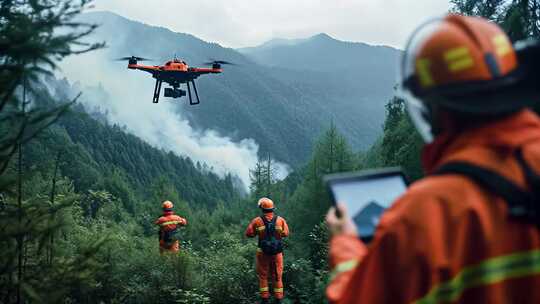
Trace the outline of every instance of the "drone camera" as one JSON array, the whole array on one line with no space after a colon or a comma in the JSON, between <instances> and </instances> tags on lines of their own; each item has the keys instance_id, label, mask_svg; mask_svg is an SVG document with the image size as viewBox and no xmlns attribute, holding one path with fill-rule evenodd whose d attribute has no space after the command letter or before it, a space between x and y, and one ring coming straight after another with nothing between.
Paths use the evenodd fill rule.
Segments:
<instances>
[{"instance_id":1,"label":"drone camera","mask_svg":"<svg viewBox=\"0 0 540 304\"><path fill-rule=\"evenodd\" d=\"M186 96L186 91L179 89L169 88L165 88L164 93L164 97L177 98L179 98L183 96Z\"/></svg>"}]
</instances>

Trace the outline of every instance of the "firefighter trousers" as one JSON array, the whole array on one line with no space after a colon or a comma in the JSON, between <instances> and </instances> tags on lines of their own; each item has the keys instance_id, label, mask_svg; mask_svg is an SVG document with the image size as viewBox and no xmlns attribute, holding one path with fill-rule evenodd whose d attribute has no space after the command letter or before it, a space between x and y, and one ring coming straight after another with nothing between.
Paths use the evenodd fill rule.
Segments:
<instances>
[{"instance_id":1,"label":"firefighter trousers","mask_svg":"<svg viewBox=\"0 0 540 304\"><path fill-rule=\"evenodd\" d=\"M180 248L179 241L177 240L172 244L168 246L163 240L160 240L159 243L159 251L161 255L166 254L171 254L171 253L175 254L179 252Z\"/></svg>"},{"instance_id":2,"label":"firefighter trousers","mask_svg":"<svg viewBox=\"0 0 540 304\"><path fill-rule=\"evenodd\" d=\"M284 295L282 278L283 270L283 252L276 255L265 255L259 248L256 255L256 268L259 281L259 287L261 298L270 298L269 279L272 279L272 283L274 295L276 299L282 299Z\"/></svg>"}]
</instances>

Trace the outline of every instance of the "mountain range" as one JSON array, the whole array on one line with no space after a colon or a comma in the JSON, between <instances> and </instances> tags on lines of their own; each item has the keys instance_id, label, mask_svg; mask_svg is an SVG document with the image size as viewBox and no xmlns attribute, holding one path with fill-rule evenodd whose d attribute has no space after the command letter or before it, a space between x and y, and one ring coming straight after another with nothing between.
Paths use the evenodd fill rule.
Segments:
<instances>
[{"instance_id":1,"label":"mountain range","mask_svg":"<svg viewBox=\"0 0 540 304\"><path fill-rule=\"evenodd\" d=\"M380 134L385 112L384 106L392 95L400 51L389 47L339 41L325 34L320 34L304 39L275 39L256 47L238 49L226 48L214 43L204 41L190 34L181 33L131 20L109 12L93 12L82 15L82 21L100 25L92 39L107 42L107 48L92 57L78 56L62 67L73 72L73 65L89 65L85 79L95 79L93 84L100 83L106 91L122 91L111 86L125 80L127 86L122 90L139 90L137 102L151 103L154 82L150 75L133 75L138 72L125 70L125 65L112 63L112 58L135 55L157 59L152 64L161 64L175 56L183 59L192 66L199 66L210 58L236 62L236 66L225 66L223 75L199 77L197 83L202 104L195 106L188 106L185 99L167 101L164 97L161 102L174 103L176 110L197 130L213 130L235 142L252 138L259 146L258 155L270 154L274 159L296 167L306 161L311 153L314 139L333 123L355 149L367 149ZM129 82L136 77L142 82Z\"/></svg>"}]
</instances>

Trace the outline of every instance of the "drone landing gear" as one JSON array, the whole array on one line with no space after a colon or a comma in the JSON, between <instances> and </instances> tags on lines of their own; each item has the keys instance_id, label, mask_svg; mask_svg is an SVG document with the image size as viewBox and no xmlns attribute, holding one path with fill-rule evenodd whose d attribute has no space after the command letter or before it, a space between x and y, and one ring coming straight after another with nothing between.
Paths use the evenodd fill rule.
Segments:
<instances>
[{"instance_id":1,"label":"drone landing gear","mask_svg":"<svg viewBox=\"0 0 540 304\"><path fill-rule=\"evenodd\" d=\"M187 86L187 89L189 97L190 105L196 105L200 103L200 102L196 86L194 81L193 80L186 82ZM190 81L193 86L194 91L196 99L196 102L193 102L190 85Z\"/></svg>"},{"instance_id":2,"label":"drone landing gear","mask_svg":"<svg viewBox=\"0 0 540 304\"><path fill-rule=\"evenodd\" d=\"M161 89L162 81L162 80L157 79L159 80L156 80L155 91L154 89L153 103L158 103Z\"/></svg>"}]
</instances>

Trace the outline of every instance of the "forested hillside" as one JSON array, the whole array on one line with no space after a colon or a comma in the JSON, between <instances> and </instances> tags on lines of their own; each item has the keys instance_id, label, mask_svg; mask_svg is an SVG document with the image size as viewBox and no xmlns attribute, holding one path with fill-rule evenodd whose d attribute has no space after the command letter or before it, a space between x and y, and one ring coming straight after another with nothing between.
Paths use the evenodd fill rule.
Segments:
<instances>
[{"instance_id":1,"label":"forested hillside","mask_svg":"<svg viewBox=\"0 0 540 304\"><path fill-rule=\"evenodd\" d=\"M364 150L368 148L364 143L369 137L369 144L373 142L372 134L380 134L380 129L384 116L384 104L390 97L397 78L397 70L400 51L386 46L374 46L361 43L348 42L337 40L326 34L322 33L306 39L275 39L256 47L238 49L242 53L257 63L267 66L271 75L293 85L306 94L312 92L316 94L312 99L324 101L324 111L330 113L338 128L343 133L354 148Z\"/></svg>"},{"instance_id":2,"label":"forested hillside","mask_svg":"<svg viewBox=\"0 0 540 304\"><path fill-rule=\"evenodd\" d=\"M222 179L215 175L205 164L195 163L187 157L181 157L171 152L167 152L151 146L145 142L133 135L126 133L123 127L116 125L109 125L107 121L103 120L99 122L86 113L82 105L72 107L72 111L60 118L57 124L40 137L55 140L37 149L36 160L41 157L40 153L55 155L58 151L62 160L59 167L74 183L76 189L86 189L98 185L107 185L112 177L120 180L113 182L128 185L129 189L116 189L124 193L135 193L143 195L148 195L155 184L165 183L175 188L179 195L184 199L205 208L213 209L217 203L229 201L235 198L242 189L233 189L234 178L228 175ZM79 174L85 170L88 174Z\"/></svg>"}]
</instances>

